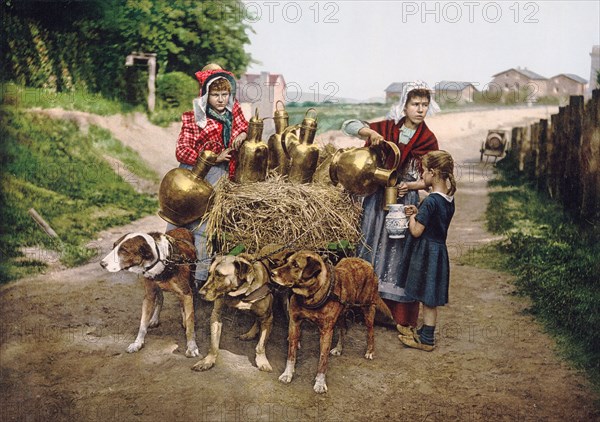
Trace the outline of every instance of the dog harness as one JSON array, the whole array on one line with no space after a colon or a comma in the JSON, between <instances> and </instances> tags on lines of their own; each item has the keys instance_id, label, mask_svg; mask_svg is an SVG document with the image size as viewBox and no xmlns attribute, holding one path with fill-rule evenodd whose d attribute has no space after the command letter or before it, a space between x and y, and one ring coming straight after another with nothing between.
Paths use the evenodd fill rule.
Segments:
<instances>
[{"instance_id":1,"label":"dog harness","mask_svg":"<svg viewBox=\"0 0 600 422\"><path fill-rule=\"evenodd\" d=\"M166 256L162 257L156 241L154 241L155 251L158 258L152 265L144 269L143 276L156 280L162 280L170 278L175 272L177 266L193 264L195 263L195 259L190 260L188 257L182 254L176 243L177 240L170 236L165 234L163 234L168 244L168 252ZM151 272L159 263L163 263L164 269L157 274L152 274ZM178 240L189 244L193 249L196 247L186 240Z\"/></svg>"},{"instance_id":2,"label":"dog harness","mask_svg":"<svg viewBox=\"0 0 600 422\"><path fill-rule=\"evenodd\" d=\"M374 302L366 303L351 303L344 300L338 295L334 292L335 286L335 281L334 268L332 264L327 264L327 268L329 272L330 276L326 295L320 300L314 304L306 304L302 296L298 297L301 306L307 309L312 310L318 309L324 306L329 300L333 300L341 304L346 307L366 307L371 306Z\"/></svg>"},{"instance_id":3,"label":"dog harness","mask_svg":"<svg viewBox=\"0 0 600 422\"><path fill-rule=\"evenodd\" d=\"M259 288L248 295L241 299L242 302L249 303L253 303L260 300L264 298L271 293L271 289L269 288L268 284L264 284Z\"/></svg>"},{"instance_id":4,"label":"dog harness","mask_svg":"<svg viewBox=\"0 0 600 422\"><path fill-rule=\"evenodd\" d=\"M241 301L247 303L253 303L262 299L271 294L271 289L268 283L265 283L259 288L252 292L248 295L244 297ZM268 268L261 260L256 262L263 266L268 275Z\"/></svg>"}]
</instances>

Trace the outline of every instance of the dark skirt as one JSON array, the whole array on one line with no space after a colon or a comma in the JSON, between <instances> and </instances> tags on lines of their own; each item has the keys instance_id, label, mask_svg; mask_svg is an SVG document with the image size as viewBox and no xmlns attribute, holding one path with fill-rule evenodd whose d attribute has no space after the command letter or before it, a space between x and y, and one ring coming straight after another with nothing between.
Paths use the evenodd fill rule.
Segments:
<instances>
[{"instance_id":1,"label":"dark skirt","mask_svg":"<svg viewBox=\"0 0 600 422\"><path fill-rule=\"evenodd\" d=\"M404 288L405 294L409 297L431 307L442 306L448 303L449 277L449 259L446 244L441 242L437 242L423 237L415 238L408 234L403 255L399 269L399 279L398 288Z\"/></svg>"}]
</instances>

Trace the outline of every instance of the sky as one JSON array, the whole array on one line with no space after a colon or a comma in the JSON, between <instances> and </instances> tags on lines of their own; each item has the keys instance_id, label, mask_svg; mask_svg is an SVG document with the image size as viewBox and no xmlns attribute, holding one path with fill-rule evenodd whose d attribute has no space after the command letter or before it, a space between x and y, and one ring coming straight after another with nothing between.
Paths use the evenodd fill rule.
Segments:
<instances>
[{"instance_id":1,"label":"sky","mask_svg":"<svg viewBox=\"0 0 600 422\"><path fill-rule=\"evenodd\" d=\"M526 68L548 78L563 73L575 74L589 81L592 46L600 44L600 0L550 1L371 1L359 0L313 1L247 1L243 3L246 20L255 33L249 32L251 44L246 48L255 62L248 69L248 73L282 73L288 86L286 93L287 101L294 101L300 93L316 100L343 98L363 100L385 97L384 90L393 82L422 80L432 86L441 81L470 81L481 91L491 82L493 75L512 68Z\"/></svg>"}]
</instances>

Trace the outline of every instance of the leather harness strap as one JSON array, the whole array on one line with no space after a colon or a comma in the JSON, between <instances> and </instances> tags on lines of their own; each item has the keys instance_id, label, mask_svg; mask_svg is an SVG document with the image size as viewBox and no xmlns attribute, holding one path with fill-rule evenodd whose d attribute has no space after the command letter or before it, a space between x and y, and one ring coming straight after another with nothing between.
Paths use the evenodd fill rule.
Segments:
<instances>
[{"instance_id":1,"label":"leather harness strap","mask_svg":"<svg viewBox=\"0 0 600 422\"><path fill-rule=\"evenodd\" d=\"M303 297L299 297L299 299L301 306L307 309L312 310L318 309L324 306L329 300L333 300L338 302L346 307L366 307L371 306L374 302L366 303L351 303L344 300L334 292L335 284L335 276L334 272L335 270L334 266L330 264L326 264L330 275L328 279L329 281L329 285L327 290L327 294L320 300L315 304L306 304Z\"/></svg>"},{"instance_id":2,"label":"leather harness strap","mask_svg":"<svg viewBox=\"0 0 600 422\"><path fill-rule=\"evenodd\" d=\"M251 303L255 302L264 298L271 293L271 291L268 285L269 284L264 284L259 288L251 293L247 296L240 300L243 302L250 303Z\"/></svg>"},{"instance_id":3,"label":"leather harness strap","mask_svg":"<svg viewBox=\"0 0 600 422\"><path fill-rule=\"evenodd\" d=\"M195 263L195 259L190 260L187 256L183 255L177 245L177 241L183 242L195 250L195 246L186 240L180 239L176 239L166 234L163 234L168 243L168 250L167 254L163 259L161 257L157 242L155 240L155 250L158 258L151 266L144 269L144 273L147 273L159 263L163 263L165 267L161 273L152 277L154 280L158 280L170 278L175 272L177 266Z\"/></svg>"}]
</instances>

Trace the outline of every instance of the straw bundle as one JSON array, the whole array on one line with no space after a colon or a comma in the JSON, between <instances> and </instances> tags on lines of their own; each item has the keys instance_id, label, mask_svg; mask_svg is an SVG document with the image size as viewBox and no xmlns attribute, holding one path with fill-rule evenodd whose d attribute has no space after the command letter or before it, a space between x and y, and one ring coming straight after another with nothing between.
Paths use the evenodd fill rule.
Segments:
<instances>
[{"instance_id":1,"label":"straw bundle","mask_svg":"<svg viewBox=\"0 0 600 422\"><path fill-rule=\"evenodd\" d=\"M268 244L288 245L292 248L320 249L326 248L329 243L344 240L354 243L358 242L360 234L359 225L361 210L360 204L341 188L326 184L290 184L284 177L270 176L267 181L240 185L223 178L215 188L214 204L205 217L207 221L207 238L216 240L216 253L225 253L242 243L248 252L255 253Z\"/></svg>"}]
</instances>

